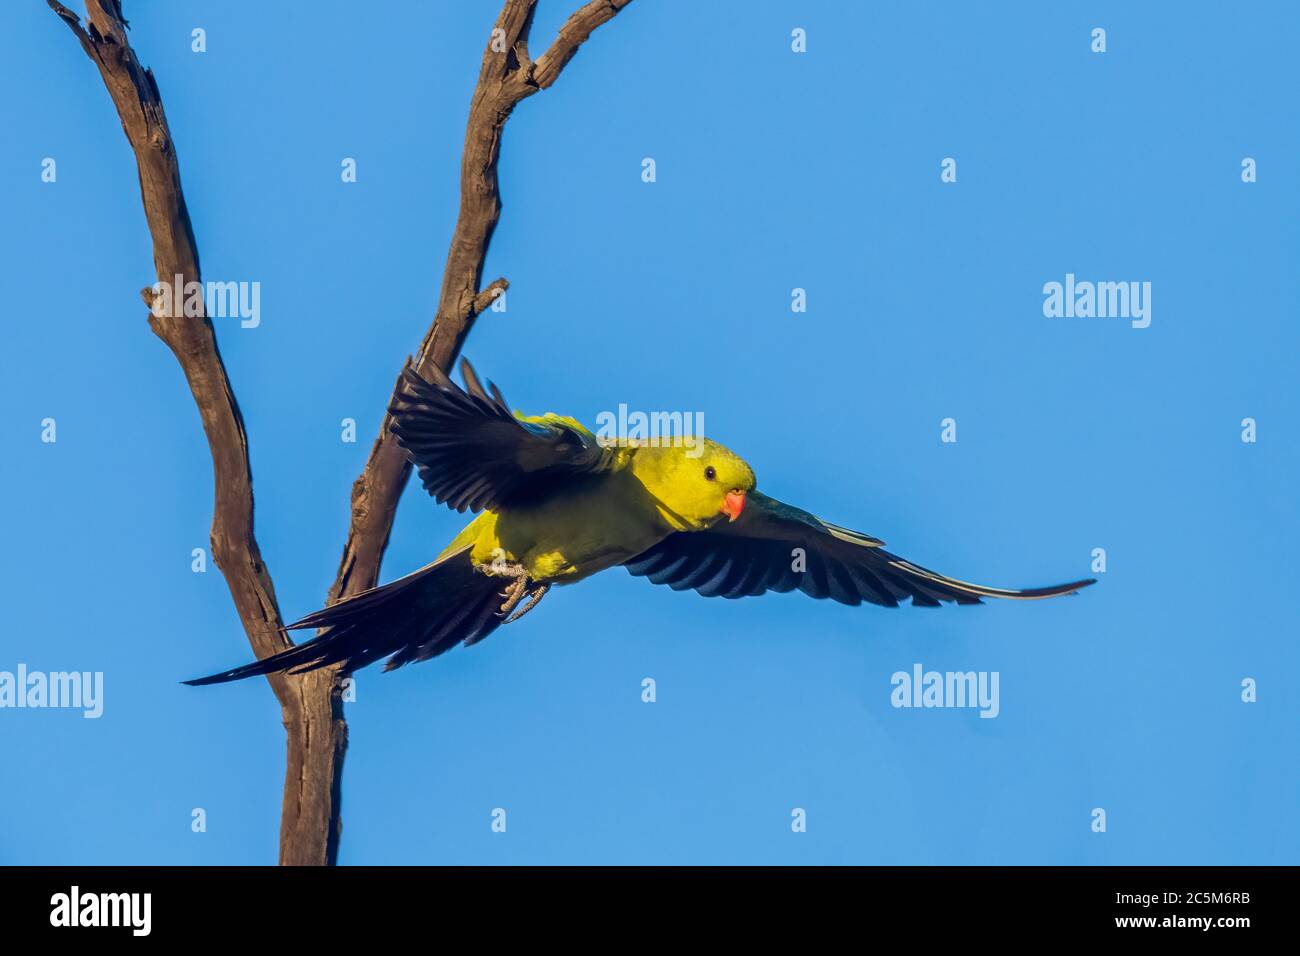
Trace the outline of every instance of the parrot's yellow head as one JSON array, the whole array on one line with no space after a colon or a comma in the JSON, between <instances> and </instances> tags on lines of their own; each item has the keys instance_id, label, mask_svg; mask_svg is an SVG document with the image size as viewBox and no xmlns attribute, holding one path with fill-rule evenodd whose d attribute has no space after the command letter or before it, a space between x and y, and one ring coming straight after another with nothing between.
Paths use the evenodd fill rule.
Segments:
<instances>
[{"instance_id":1,"label":"parrot's yellow head","mask_svg":"<svg viewBox=\"0 0 1300 956\"><path fill-rule=\"evenodd\" d=\"M723 516L734 522L743 512L747 494L756 487L754 472L745 461L723 446L706 438L692 447L676 444L664 447L638 449L633 466L634 473L655 500L662 515L678 530L700 530L713 524Z\"/></svg>"}]
</instances>

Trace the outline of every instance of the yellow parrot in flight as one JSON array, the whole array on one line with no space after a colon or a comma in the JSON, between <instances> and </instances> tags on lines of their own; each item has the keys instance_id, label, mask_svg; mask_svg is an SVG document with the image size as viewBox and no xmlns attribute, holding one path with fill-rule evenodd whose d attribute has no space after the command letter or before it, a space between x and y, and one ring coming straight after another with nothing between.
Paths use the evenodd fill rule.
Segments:
<instances>
[{"instance_id":1,"label":"yellow parrot in flight","mask_svg":"<svg viewBox=\"0 0 1300 956\"><path fill-rule=\"evenodd\" d=\"M913 605L979 604L984 597L1030 600L1072 594L1095 579L1019 591L969 584L925 569L887 551L879 539L838 526L758 492L751 466L728 449L712 441L608 444L571 418L552 414L530 417L512 412L495 384L483 387L469 362L463 361L463 389L435 367L429 382L407 367L390 409L392 433L416 467L427 493L458 511L481 512L429 566L305 616L287 629L327 628L321 635L268 658L186 684L205 685L287 670L297 673L341 662L348 673L387 656L385 670L434 657L461 643L470 646L531 610L553 585L568 585L616 565L670 588L732 598L799 589L810 597L894 607L909 597Z\"/></svg>"}]
</instances>

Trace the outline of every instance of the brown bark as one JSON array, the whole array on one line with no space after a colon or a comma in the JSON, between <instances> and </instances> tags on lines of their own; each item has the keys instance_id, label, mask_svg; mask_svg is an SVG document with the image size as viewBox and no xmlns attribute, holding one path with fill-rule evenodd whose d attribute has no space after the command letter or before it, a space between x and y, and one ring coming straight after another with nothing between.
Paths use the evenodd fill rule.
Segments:
<instances>
[{"instance_id":1,"label":"brown bark","mask_svg":"<svg viewBox=\"0 0 1300 956\"><path fill-rule=\"evenodd\" d=\"M225 579L253 652L260 659L292 646L283 627L270 575L263 561L254 534L254 503L244 423L217 346L213 325L209 317L159 316L150 314L150 326L174 354L182 368L199 411L213 462L215 495L211 539L212 556ZM153 74L142 67L130 45L118 0L87 0L88 25L56 0L48 4L68 24L101 74L137 160L144 212L153 239L156 276L170 285L179 274L185 282L201 282L199 256L183 194L177 157ZM347 735L336 672L323 669L294 679L279 673L268 678L281 707L287 738L287 767L281 818L280 862L284 864L327 864L335 861L339 832L339 785ZM143 290L147 304L153 304L152 289Z\"/></svg>"},{"instance_id":2,"label":"brown bark","mask_svg":"<svg viewBox=\"0 0 1300 956\"><path fill-rule=\"evenodd\" d=\"M489 39L471 106L462 161L460 209L445 268L437 312L414 362L416 370L451 366L476 317L509 284L501 278L480 290L484 259L501 210L497 174L501 136L510 113L519 101L553 84L582 42L632 0L592 0L571 16L550 48L533 62L527 44L536 0L507 0ZM254 533L252 484L245 427L208 318L150 315L151 329L170 347L184 371L200 415L213 459L215 496L211 542L213 558L224 577L254 653L260 659L291 646ZM202 282L198 252L182 190L177 157L153 74L141 66L129 42L119 0L87 0L87 26L58 0L46 2L68 24L100 72L137 160L143 205L154 246L155 271L160 281ZM287 762L280 835L280 863L286 865L333 865L340 835L341 773L347 738L337 669L324 668L291 679L280 673L267 678L281 706L287 737ZM350 531L329 603L375 585L409 465L389 433L387 415L363 472L353 485ZM152 290L145 289L145 303L153 304Z\"/></svg>"},{"instance_id":3,"label":"brown bark","mask_svg":"<svg viewBox=\"0 0 1300 956\"><path fill-rule=\"evenodd\" d=\"M552 46L534 61L529 56L528 41L536 0L507 0L487 41L477 86L472 97L461 166L460 208L445 267L437 310L414 361L415 371L423 373L432 365L448 371L479 313L489 306L493 295L509 286L505 279L498 279L480 291L483 267L491 237L501 212L497 170L503 129L518 102L553 84L575 52L597 27L611 19L632 0L591 0L566 20ZM351 495L351 526L331 595L331 602L376 585L400 496L409 478L410 465L389 432L390 419L386 415L362 473L354 483Z\"/></svg>"}]
</instances>

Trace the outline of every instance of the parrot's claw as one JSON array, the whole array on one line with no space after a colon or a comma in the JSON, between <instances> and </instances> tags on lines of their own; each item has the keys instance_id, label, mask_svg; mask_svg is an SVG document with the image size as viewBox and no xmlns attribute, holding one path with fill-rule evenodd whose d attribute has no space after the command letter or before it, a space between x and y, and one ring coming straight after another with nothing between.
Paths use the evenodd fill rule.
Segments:
<instances>
[{"instance_id":1,"label":"parrot's claw","mask_svg":"<svg viewBox=\"0 0 1300 956\"><path fill-rule=\"evenodd\" d=\"M529 592L529 599L527 604L517 611L503 623L507 624L513 623L521 618L536 606L549 590L551 586L549 583L541 585Z\"/></svg>"},{"instance_id":2,"label":"parrot's claw","mask_svg":"<svg viewBox=\"0 0 1300 956\"><path fill-rule=\"evenodd\" d=\"M528 593L526 577L517 577L500 593L504 601L497 613L498 617L504 617L510 613Z\"/></svg>"},{"instance_id":3,"label":"parrot's claw","mask_svg":"<svg viewBox=\"0 0 1300 956\"><path fill-rule=\"evenodd\" d=\"M537 604L549 589L550 585L546 584L531 588L527 570L520 564L496 563L477 564L475 569L490 576L512 578L500 595L504 600L497 613L498 617L509 618L503 623L510 623L520 618ZM511 614L525 597L529 598L528 603L516 613Z\"/></svg>"}]
</instances>

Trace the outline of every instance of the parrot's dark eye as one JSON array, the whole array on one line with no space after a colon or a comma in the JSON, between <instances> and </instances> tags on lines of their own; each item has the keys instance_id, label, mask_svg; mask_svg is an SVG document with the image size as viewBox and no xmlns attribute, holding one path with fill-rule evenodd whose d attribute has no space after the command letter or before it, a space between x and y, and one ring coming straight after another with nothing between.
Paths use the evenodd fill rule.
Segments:
<instances>
[{"instance_id":1,"label":"parrot's dark eye","mask_svg":"<svg viewBox=\"0 0 1300 956\"><path fill-rule=\"evenodd\" d=\"M707 481L714 481L716 478L716 470L712 465L705 468L704 475Z\"/></svg>"}]
</instances>

